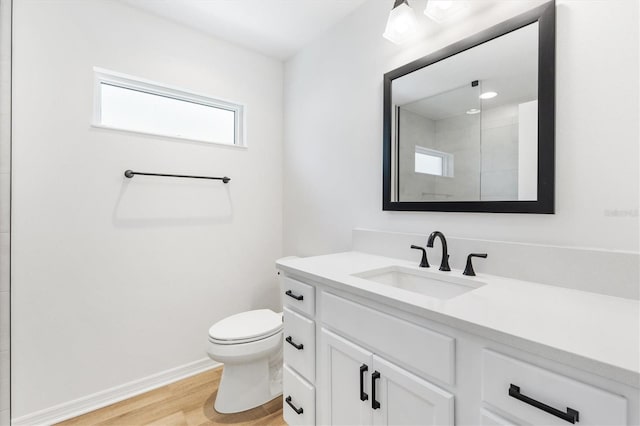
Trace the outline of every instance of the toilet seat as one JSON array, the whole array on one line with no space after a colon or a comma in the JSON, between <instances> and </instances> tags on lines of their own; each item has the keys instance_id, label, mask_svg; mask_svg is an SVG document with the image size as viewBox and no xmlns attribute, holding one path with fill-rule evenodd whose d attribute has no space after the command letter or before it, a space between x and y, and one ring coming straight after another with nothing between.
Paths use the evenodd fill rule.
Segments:
<instances>
[{"instance_id":1,"label":"toilet seat","mask_svg":"<svg viewBox=\"0 0 640 426\"><path fill-rule=\"evenodd\" d=\"M229 345L253 342L268 338L282 331L282 315L267 309L262 309L239 313L226 318L214 324L209 330L209 341L221 345Z\"/></svg>"}]
</instances>

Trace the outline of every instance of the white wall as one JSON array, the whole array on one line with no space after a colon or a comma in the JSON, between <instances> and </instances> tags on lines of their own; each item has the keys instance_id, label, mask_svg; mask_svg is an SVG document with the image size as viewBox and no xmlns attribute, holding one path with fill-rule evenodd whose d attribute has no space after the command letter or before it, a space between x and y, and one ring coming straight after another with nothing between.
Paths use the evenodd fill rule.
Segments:
<instances>
[{"instance_id":1,"label":"white wall","mask_svg":"<svg viewBox=\"0 0 640 426\"><path fill-rule=\"evenodd\" d=\"M582 1L558 0L557 7L556 215L382 212L382 77L384 73L540 3L536 1L499 1L484 13L441 28L433 23L419 41L397 47L381 37L392 1L369 0L325 35L287 62L285 66L285 240L285 254L309 255L350 249L352 227L425 233L438 229L450 236L609 249L638 251L639 136L638 123L638 2L634 0L608 1Z\"/></svg>"},{"instance_id":2,"label":"white wall","mask_svg":"<svg viewBox=\"0 0 640 426\"><path fill-rule=\"evenodd\" d=\"M11 104L10 100L11 48L11 2L7 0L0 0L0 426L10 425L10 344L9 340L10 318L10 273L9 269L10 229L10 159L11 141L10 110Z\"/></svg>"},{"instance_id":3,"label":"white wall","mask_svg":"<svg viewBox=\"0 0 640 426\"><path fill-rule=\"evenodd\" d=\"M208 327L219 319L242 310L279 306L274 262L282 252L282 63L111 1L23 0L15 2L14 64L12 293L13 297L13 418L205 358ZM248 150L237 149L91 128L92 72L94 65L246 104ZM231 183L137 177L125 181L123 171L129 168L141 171L231 176Z\"/></svg>"}]
</instances>

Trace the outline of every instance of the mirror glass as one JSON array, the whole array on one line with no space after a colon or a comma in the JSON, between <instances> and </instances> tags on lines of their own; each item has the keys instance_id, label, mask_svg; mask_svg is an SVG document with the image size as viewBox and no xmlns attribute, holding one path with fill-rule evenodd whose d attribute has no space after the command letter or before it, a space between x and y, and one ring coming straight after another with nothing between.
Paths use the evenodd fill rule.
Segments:
<instances>
[{"instance_id":1,"label":"mirror glass","mask_svg":"<svg viewBox=\"0 0 640 426\"><path fill-rule=\"evenodd\" d=\"M391 193L393 201L408 202L494 201L536 201L538 191L538 38L539 24L535 22L400 77L392 80L392 135L393 151Z\"/></svg>"}]
</instances>

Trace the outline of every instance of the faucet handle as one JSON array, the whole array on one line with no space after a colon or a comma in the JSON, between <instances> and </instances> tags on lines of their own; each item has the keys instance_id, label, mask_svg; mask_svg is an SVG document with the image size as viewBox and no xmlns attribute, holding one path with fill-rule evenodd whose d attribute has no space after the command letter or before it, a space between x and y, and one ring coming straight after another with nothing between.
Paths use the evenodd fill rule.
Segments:
<instances>
[{"instance_id":1,"label":"faucet handle","mask_svg":"<svg viewBox=\"0 0 640 426\"><path fill-rule=\"evenodd\" d=\"M465 269L463 273L463 275L470 276L474 276L476 275L472 264L472 258L475 257L486 258L488 257L487 253L472 253L468 255L466 264Z\"/></svg>"},{"instance_id":2,"label":"faucet handle","mask_svg":"<svg viewBox=\"0 0 640 426\"><path fill-rule=\"evenodd\" d=\"M414 245L411 245L411 249L415 249L423 251L422 252L422 257L421 262L419 266L423 268L429 268L430 266L427 259L426 249L422 247Z\"/></svg>"}]
</instances>

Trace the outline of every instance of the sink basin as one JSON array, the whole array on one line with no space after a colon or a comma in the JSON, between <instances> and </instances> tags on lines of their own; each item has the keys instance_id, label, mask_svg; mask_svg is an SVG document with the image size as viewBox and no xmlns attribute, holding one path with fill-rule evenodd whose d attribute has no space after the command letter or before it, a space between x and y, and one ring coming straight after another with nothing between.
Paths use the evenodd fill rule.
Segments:
<instances>
[{"instance_id":1,"label":"sink basin","mask_svg":"<svg viewBox=\"0 0 640 426\"><path fill-rule=\"evenodd\" d=\"M483 286L485 283L472 279L450 275L456 272L442 273L425 270L400 266L391 266L378 269L360 272L352 275L374 282L443 300L450 299Z\"/></svg>"}]
</instances>

